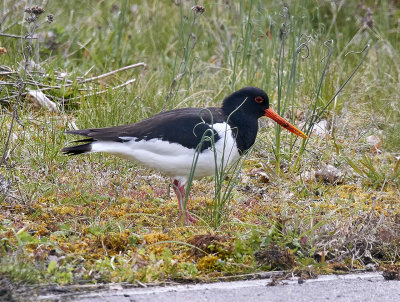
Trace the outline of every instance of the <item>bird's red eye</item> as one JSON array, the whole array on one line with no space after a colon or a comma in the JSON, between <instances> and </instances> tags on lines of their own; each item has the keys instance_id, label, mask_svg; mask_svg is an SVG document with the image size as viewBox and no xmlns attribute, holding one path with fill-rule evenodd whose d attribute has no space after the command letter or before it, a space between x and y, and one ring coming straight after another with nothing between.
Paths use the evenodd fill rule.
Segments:
<instances>
[{"instance_id":1,"label":"bird's red eye","mask_svg":"<svg viewBox=\"0 0 400 302\"><path fill-rule=\"evenodd\" d=\"M265 100L260 96L257 96L257 98L256 96L254 100L256 101L254 102L261 103Z\"/></svg>"}]
</instances>

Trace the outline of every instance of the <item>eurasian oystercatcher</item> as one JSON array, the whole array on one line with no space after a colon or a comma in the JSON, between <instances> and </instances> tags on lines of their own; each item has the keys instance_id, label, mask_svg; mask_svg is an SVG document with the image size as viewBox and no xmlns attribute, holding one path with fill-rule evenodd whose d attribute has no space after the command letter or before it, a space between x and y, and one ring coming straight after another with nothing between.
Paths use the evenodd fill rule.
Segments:
<instances>
[{"instance_id":1,"label":"eurasian oystercatcher","mask_svg":"<svg viewBox=\"0 0 400 302\"><path fill-rule=\"evenodd\" d=\"M185 191L184 187L190 175L195 156L197 160L193 177L198 178L214 175L216 169L222 164L226 166L236 160L254 144L258 130L258 119L263 116L269 117L288 130L303 138L307 138L307 136L276 113L269 107L269 100L267 94L261 89L254 87L246 87L235 92L224 99L221 107L197 108L182 108L160 113L138 123L113 127L67 131L66 133L89 137L86 139L74 141L85 144L63 148L62 152L71 155L93 152L106 152L139 163L152 169L160 171L173 179L173 187L178 200L180 217L183 211L183 201L185 197ZM196 221L185 208L184 223L188 224Z\"/></svg>"}]
</instances>

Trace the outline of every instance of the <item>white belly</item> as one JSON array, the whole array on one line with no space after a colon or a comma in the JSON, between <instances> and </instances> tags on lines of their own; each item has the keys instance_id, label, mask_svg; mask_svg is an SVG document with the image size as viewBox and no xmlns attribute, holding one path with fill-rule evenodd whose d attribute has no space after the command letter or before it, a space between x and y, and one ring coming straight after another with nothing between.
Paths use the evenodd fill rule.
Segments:
<instances>
[{"instance_id":1,"label":"white belly","mask_svg":"<svg viewBox=\"0 0 400 302\"><path fill-rule=\"evenodd\" d=\"M168 176L178 180L183 184L185 183L190 174L191 168L197 155L194 149L187 148L177 143L172 143L158 139L145 140L135 141L135 137L123 137L123 139L129 141L121 143L117 142L99 141L92 142L92 152L106 152L141 164L145 166L162 172ZM199 178L215 174L216 165L220 170L222 163L224 168L240 157L238 151L230 126L226 123L220 123L212 125L219 135L220 139L215 143L214 148L206 149L198 154L197 162L194 173L194 178Z\"/></svg>"}]
</instances>

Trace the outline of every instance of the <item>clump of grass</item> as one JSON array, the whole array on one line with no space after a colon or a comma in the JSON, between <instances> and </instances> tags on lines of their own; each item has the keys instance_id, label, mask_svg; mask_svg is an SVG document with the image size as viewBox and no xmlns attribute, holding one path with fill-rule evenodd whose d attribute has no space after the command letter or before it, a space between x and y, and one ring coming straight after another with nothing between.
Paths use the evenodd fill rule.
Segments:
<instances>
[{"instance_id":1,"label":"clump of grass","mask_svg":"<svg viewBox=\"0 0 400 302\"><path fill-rule=\"evenodd\" d=\"M2 257L1 262L0 275L5 276L11 281L16 283L19 282L31 284L35 284L43 281L39 270L35 269L35 267L31 261L22 260L19 256L12 256L10 257Z\"/></svg>"},{"instance_id":2,"label":"clump of grass","mask_svg":"<svg viewBox=\"0 0 400 302\"><path fill-rule=\"evenodd\" d=\"M385 186L398 187L400 184L400 160L394 161L392 162L389 158L389 161L383 163L372 158L370 156L364 155L359 161L355 162L349 158L345 157L346 162L348 163L357 174L363 178L363 182L365 186L371 186L374 190L378 189L383 190Z\"/></svg>"}]
</instances>

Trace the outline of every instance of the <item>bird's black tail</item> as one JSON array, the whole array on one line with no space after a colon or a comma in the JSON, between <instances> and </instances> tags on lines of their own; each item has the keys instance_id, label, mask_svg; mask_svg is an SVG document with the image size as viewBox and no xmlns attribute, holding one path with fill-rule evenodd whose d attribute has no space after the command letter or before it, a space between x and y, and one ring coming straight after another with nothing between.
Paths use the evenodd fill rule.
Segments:
<instances>
[{"instance_id":1,"label":"bird's black tail","mask_svg":"<svg viewBox=\"0 0 400 302\"><path fill-rule=\"evenodd\" d=\"M84 144L73 146L63 148L61 151L62 152L67 155L76 155L91 152L92 148L92 142L95 140L92 138L87 138L85 139L79 140L72 142L75 143L81 143L85 142L85 144ZM90 132L87 130L72 130L64 132L66 133L80 135L85 136Z\"/></svg>"},{"instance_id":2,"label":"bird's black tail","mask_svg":"<svg viewBox=\"0 0 400 302\"><path fill-rule=\"evenodd\" d=\"M92 142L84 144L75 146L66 147L61 150L64 154L69 155L76 155L86 153L91 151L92 149Z\"/></svg>"}]
</instances>

